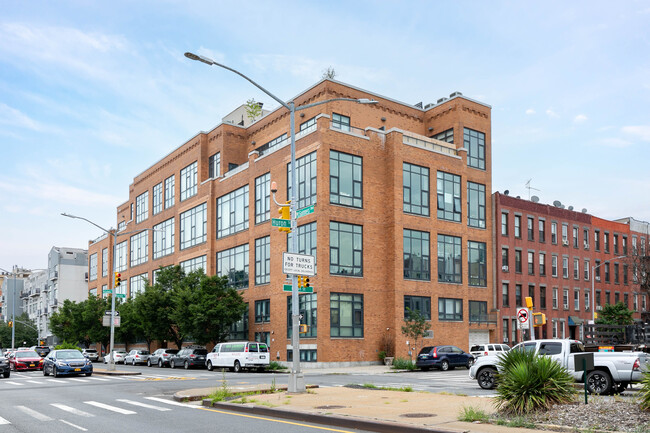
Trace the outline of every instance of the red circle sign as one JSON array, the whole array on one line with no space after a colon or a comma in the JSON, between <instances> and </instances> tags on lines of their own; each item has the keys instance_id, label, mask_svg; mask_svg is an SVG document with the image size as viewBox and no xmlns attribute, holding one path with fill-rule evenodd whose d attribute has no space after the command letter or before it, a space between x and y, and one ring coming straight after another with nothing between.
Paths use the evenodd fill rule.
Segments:
<instances>
[{"instance_id":1,"label":"red circle sign","mask_svg":"<svg viewBox=\"0 0 650 433\"><path fill-rule=\"evenodd\" d=\"M517 313L517 316L518 320L522 323L526 323L528 319L528 311L525 309L519 309Z\"/></svg>"}]
</instances>

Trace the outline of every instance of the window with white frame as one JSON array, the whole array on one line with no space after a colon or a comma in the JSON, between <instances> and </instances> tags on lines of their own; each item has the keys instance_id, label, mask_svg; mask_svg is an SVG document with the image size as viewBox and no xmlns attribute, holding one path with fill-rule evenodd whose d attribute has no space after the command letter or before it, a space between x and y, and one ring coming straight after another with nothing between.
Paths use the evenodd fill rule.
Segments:
<instances>
[{"instance_id":1,"label":"window with white frame","mask_svg":"<svg viewBox=\"0 0 650 433\"><path fill-rule=\"evenodd\" d=\"M258 224L270 220L270 172L255 178L255 223Z\"/></svg>"},{"instance_id":2,"label":"window with white frame","mask_svg":"<svg viewBox=\"0 0 650 433\"><path fill-rule=\"evenodd\" d=\"M175 223L175 218L173 217L153 227L154 231L152 236L153 238L153 259L157 259L164 256L174 253Z\"/></svg>"},{"instance_id":3,"label":"window with white frame","mask_svg":"<svg viewBox=\"0 0 650 433\"><path fill-rule=\"evenodd\" d=\"M148 274L144 272L143 274L137 275L130 278L130 298L134 298L138 295L144 292L145 284Z\"/></svg>"},{"instance_id":4,"label":"window with white frame","mask_svg":"<svg viewBox=\"0 0 650 433\"><path fill-rule=\"evenodd\" d=\"M589 280L590 273L589 268L590 270L590 263L589 259L584 259L584 264L583 268L584 276L584 280L587 281Z\"/></svg>"},{"instance_id":5,"label":"window with white frame","mask_svg":"<svg viewBox=\"0 0 650 433\"><path fill-rule=\"evenodd\" d=\"M556 222L552 222L551 225L551 241L553 244L557 244L557 224Z\"/></svg>"},{"instance_id":6,"label":"window with white frame","mask_svg":"<svg viewBox=\"0 0 650 433\"><path fill-rule=\"evenodd\" d=\"M223 237L245 230L249 229L249 186L245 185L217 199L217 238Z\"/></svg>"},{"instance_id":7,"label":"window with white frame","mask_svg":"<svg viewBox=\"0 0 650 433\"><path fill-rule=\"evenodd\" d=\"M568 245L568 225L565 223L563 223L562 226L562 239L563 245Z\"/></svg>"},{"instance_id":8,"label":"window with white frame","mask_svg":"<svg viewBox=\"0 0 650 433\"><path fill-rule=\"evenodd\" d=\"M197 161L196 161L181 170L180 175L180 200L181 202L197 194L198 174L198 165Z\"/></svg>"},{"instance_id":9,"label":"window with white frame","mask_svg":"<svg viewBox=\"0 0 650 433\"><path fill-rule=\"evenodd\" d=\"M552 307L553 309L557 309L559 308L558 299L558 288L556 287L555 286L552 290Z\"/></svg>"},{"instance_id":10,"label":"window with white frame","mask_svg":"<svg viewBox=\"0 0 650 433\"><path fill-rule=\"evenodd\" d=\"M97 279L97 253L95 253L90 255L89 260L89 281L93 281Z\"/></svg>"},{"instance_id":11,"label":"window with white frame","mask_svg":"<svg viewBox=\"0 0 650 433\"><path fill-rule=\"evenodd\" d=\"M585 311L590 311L591 308L590 295L589 291L585 290L584 293L584 299Z\"/></svg>"},{"instance_id":12,"label":"window with white frame","mask_svg":"<svg viewBox=\"0 0 650 433\"><path fill-rule=\"evenodd\" d=\"M175 202L175 175L173 175L167 178L166 178L164 183L165 195L164 199L165 209L167 209L174 206Z\"/></svg>"},{"instance_id":13,"label":"window with white frame","mask_svg":"<svg viewBox=\"0 0 650 433\"><path fill-rule=\"evenodd\" d=\"M148 202L149 192L145 191L144 193L136 197L136 223L140 223L148 218Z\"/></svg>"},{"instance_id":14,"label":"window with white frame","mask_svg":"<svg viewBox=\"0 0 650 433\"><path fill-rule=\"evenodd\" d=\"M570 309L569 308L569 289L563 289L563 308L566 310Z\"/></svg>"},{"instance_id":15,"label":"window with white frame","mask_svg":"<svg viewBox=\"0 0 650 433\"><path fill-rule=\"evenodd\" d=\"M102 251L102 276L105 277L108 275L108 248L104 248Z\"/></svg>"},{"instance_id":16,"label":"window with white frame","mask_svg":"<svg viewBox=\"0 0 650 433\"><path fill-rule=\"evenodd\" d=\"M180 214L180 249L182 250L206 242L207 238L207 204L204 203Z\"/></svg>"},{"instance_id":17,"label":"window with white frame","mask_svg":"<svg viewBox=\"0 0 650 433\"><path fill-rule=\"evenodd\" d=\"M579 311L580 307L580 290L578 289L574 289L574 309L575 311Z\"/></svg>"},{"instance_id":18,"label":"window with white frame","mask_svg":"<svg viewBox=\"0 0 650 433\"><path fill-rule=\"evenodd\" d=\"M213 178L218 178L220 175L220 164L221 160L220 156L220 152L218 152L209 157L209 177L215 179Z\"/></svg>"},{"instance_id":19,"label":"window with white frame","mask_svg":"<svg viewBox=\"0 0 650 433\"><path fill-rule=\"evenodd\" d=\"M317 154L315 150L306 156L296 159L296 170L297 198L297 208L302 208L316 203L317 197ZM291 162L287 166L287 197L291 197L292 177Z\"/></svg>"},{"instance_id":20,"label":"window with white frame","mask_svg":"<svg viewBox=\"0 0 650 433\"><path fill-rule=\"evenodd\" d=\"M153 201L152 208L152 212L154 216L162 211L162 203L163 199L162 195L163 187L162 183L154 185L153 189L152 200Z\"/></svg>"},{"instance_id":21,"label":"window with white frame","mask_svg":"<svg viewBox=\"0 0 650 433\"><path fill-rule=\"evenodd\" d=\"M124 241L116 245L116 249L115 253L116 257L114 267L115 265L115 271L120 272L127 270L127 247L128 241Z\"/></svg>"},{"instance_id":22,"label":"window with white frame","mask_svg":"<svg viewBox=\"0 0 650 433\"><path fill-rule=\"evenodd\" d=\"M552 257L552 275L553 277L557 277L558 275L558 257L554 255Z\"/></svg>"},{"instance_id":23,"label":"window with white frame","mask_svg":"<svg viewBox=\"0 0 650 433\"><path fill-rule=\"evenodd\" d=\"M562 258L563 272L563 278L569 278L569 267L568 262L569 264L568 257L564 257Z\"/></svg>"},{"instance_id":24,"label":"window with white frame","mask_svg":"<svg viewBox=\"0 0 650 433\"><path fill-rule=\"evenodd\" d=\"M130 266L133 267L144 263L148 261L148 245L149 231L143 231L130 237Z\"/></svg>"},{"instance_id":25,"label":"window with white frame","mask_svg":"<svg viewBox=\"0 0 650 433\"><path fill-rule=\"evenodd\" d=\"M579 258L574 258L573 269L573 276L575 280L579 279Z\"/></svg>"},{"instance_id":26,"label":"window with white frame","mask_svg":"<svg viewBox=\"0 0 650 433\"><path fill-rule=\"evenodd\" d=\"M255 240L255 285L266 284L270 282L270 236L266 236Z\"/></svg>"}]
</instances>

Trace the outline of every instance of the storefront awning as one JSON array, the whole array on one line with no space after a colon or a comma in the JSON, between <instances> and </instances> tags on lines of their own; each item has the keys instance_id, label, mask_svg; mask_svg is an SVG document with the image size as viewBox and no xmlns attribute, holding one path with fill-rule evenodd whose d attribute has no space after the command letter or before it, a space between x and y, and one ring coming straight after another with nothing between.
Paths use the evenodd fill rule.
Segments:
<instances>
[{"instance_id":1,"label":"storefront awning","mask_svg":"<svg viewBox=\"0 0 650 433\"><path fill-rule=\"evenodd\" d=\"M571 326L581 325L584 321L585 320L576 316L568 316L568 325Z\"/></svg>"}]
</instances>

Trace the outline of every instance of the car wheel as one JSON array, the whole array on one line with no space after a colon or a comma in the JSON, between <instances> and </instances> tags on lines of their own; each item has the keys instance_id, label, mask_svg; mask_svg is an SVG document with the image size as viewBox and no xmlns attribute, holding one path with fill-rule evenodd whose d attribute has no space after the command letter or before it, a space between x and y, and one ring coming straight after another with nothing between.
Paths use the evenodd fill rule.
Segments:
<instances>
[{"instance_id":1,"label":"car wheel","mask_svg":"<svg viewBox=\"0 0 650 433\"><path fill-rule=\"evenodd\" d=\"M185 361L184 363L184 367L186 370L189 369L189 365L188 361Z\"/></svg>"},{"instance_id":2,"label":"car wheel","mask_svg":"<svg viewBox=\"0 0 650 433\"><path fill-rule=\"evenodd\" d=\"M445 371L449 370L449 362L447 360L443 360L441 363L440 369L443 371Z\"/></svg>"},{"instance_id":3,"label":"car wheel","mask_svg":"<svg viewBox=\"0 0 650 433\"><path fill-rule=\"evenodd\" d=\"M618 395L619 394L623 392L627 389L628 385L628 383L627 382L623 382L621 383L615 384L615 391Z\"/></svg>"},{"instance_id":4,"label":"car wheel","mask_svg":"<svg viewBox=\"0 0 650 433\"><path fill-rule=\"evenodd\" d=\"M152 365L150 360L147 360L147 366L149 367L153 366Z\"/></svg>"},{"instance_id":5,"label":"car wheel","mask_svg":"<svg viewBox=\"0 0 650 433\"><path fill-rule=\"evenodd\" d=\"M590 393L594 394L607 395L611 392L612 386L612 380L608 373L599 370L595 370L587 374L586 381L587 388Z\"/></svg>"},{"instance_id":6,"label":"car wheel","mask_svg":"<svg viewBox=\"0 0 650 433\"><path fill-rule=\"evenodd\" d=\"M257 372L262 373L266 370L265 369L264 367L258 367L257 370Z\"/></svg>"},{"instance_id":7,"label":"car wheel","mask_svg":"<svg viewBox=\"0 0 650 433\"><path fill-rule=\"evenodd\" d=\"M132 366L135 366L136 364L135 359L133 359L132 362Z\"/></svg>"},{"instance_id":8,"label":"car wheel","mask_svg":"<svg viewBox=\"0 0 650 433\"><path fill-rule=\"evenodd\" d=\"M56 366L54 366L53 369L53 375L55 378L58 377L58 374Z\"/></svg>"},{"instance_id":9,"label":"car wheel","mask_svg":"<svg viewBox=\"0 0 650 433\"><path fill-rule=\"evenodd\" d=\"M170 368L174 369L175 367L175 362L173 359L169 361L170 367Z\"/></svg>"},{"instance_id":10,"label":"car wheel","mask_svg":"<svg viewBox=\"0 0 650 433\"><path fill-rule=\"evenodd\" d=\"M10 371L7 371L3 373L3 377L5 378L9 378L10 376Z\"/></svg>"},{"instance_id":11,"label":"car wheel","mask_svg":"<svg viewBox=\"0 0 650 433\"><path fill-rule=\"evenodd\" d=\"M211 362L212 361L208 361L207 363L207 367L208 371L212 371L213 370L213 366Z\"/></svg>"},{"instance_id":12,"label":"car wheel","mask_svg":"<svg viewBox=\"0 0 650 433\"><path fill-rule=\"evenodd\" d=\"M483 389L493 389L496 384L496 377L497 371L493 368L488 367L482 369L478 372L477 379L479 386Z\"/></svg>"},{"instance_id":13,"label":"car wheel","mask_svg":"<svg viewBox=\"0 0 650 433\"><path fill-rule=\"evenodd\" d=\"M88 378L89 377L92 376L92 372L89 372L85 374Z\"/></svg>"},{"instance_id":14,"label":"car wheel","mask_svg":"<svg viewBox=\"0 0 650 433\"><path fill-rule=\"evenodd\" d=\"M241 366L239 362L239 361L236 360L234 364L234 365L233 369L235 373L237 373L241 372Z\"/></svg>"},{"instance_id":15,"label":"car wheel","mask_svg":"<svg viewBox=\"0 0 650 433\"><path fill-rule=\"evenodd\" d=\"M158 362L158 367L161 368L163 367L163 364L162 359L159 359Z\"/></svg>"},{"instance_id":16,"label":"car wheel","mask_svg":"<svg viewBox=\"0 0 650 433\"><path fill-rule=\"evenodd\" d=\"M474 360L473 358L469 358L467 361L466 368L469 369L470 369L473 364L474 364Z\"/></svg>"},{"instance_id":17,"label":"car wheel","mask_svg":"<svg viewBox=\"0 0 650 433\"><path fill-rule=\"evenodd\" d=\"M43 375L45 376L49 376L49 374L46 369L47 368L43 367Z\"/></svg>"}]
</instances>

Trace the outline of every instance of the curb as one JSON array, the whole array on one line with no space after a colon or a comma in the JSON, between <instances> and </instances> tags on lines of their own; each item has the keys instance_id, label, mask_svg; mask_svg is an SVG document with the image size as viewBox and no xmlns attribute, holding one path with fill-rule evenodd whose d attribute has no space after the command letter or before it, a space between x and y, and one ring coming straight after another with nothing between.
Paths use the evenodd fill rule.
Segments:
<instances>
[{"instance_id":1,"label":"curb","mask_svg":"<svg viewBox=\"0 0 650 433\"><path fill-rule=\"evenodd\" d=\"M212 408L249 414L294 420L297 421L321 424L331 426L370 431L382 433L393 433L397 431L405 433L459 433L458 430L448 430L436 428L427 428L386 421L374 421L358 419L353 417L345 417L337 415L324 415L305 412L290 411L247 404L239 404L220 402L214 403L208 400L202 400L202 406Z\"/></svg>"},{"instance_id":2,"label":"curb","mask_svg":"<svg viewBox=\"0 0 650 433\"><path fill-rule=\"evenodd\" d=\"M112 376L135 376L143 374L141 372L121 371L120 370L110 371L106 369L93 369L93 374Z\"/></svg>"}]
</instances>

